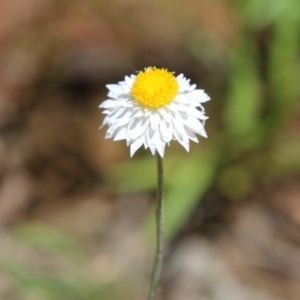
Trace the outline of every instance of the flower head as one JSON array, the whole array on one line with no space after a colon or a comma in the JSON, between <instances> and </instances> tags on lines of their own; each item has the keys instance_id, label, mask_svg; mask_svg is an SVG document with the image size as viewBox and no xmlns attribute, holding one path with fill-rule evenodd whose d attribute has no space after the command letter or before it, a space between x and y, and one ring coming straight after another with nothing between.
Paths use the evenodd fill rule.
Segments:
<instances>
[{"instance_id":1,"label":"flower head","mask_svg":"<svg viewBox=\"0 0 300 300\"><path fill-rule=\"evenodd\" d=\"M108 129L105 138L112 138L115 140L126 140L127 146L130 146L130 151L131 157L143 145L145 149L149 149L154 156L157 151L162 158L164 156L165 148L172 140L176 140L189 152L189 141L199 142L195 134L207 137L204 124L207 117L202 103L206 102L211 99L204 91L199 89L181 74L176 77L166 69L161 69L154 67L149 67L140 72L136 75L126 76L125 79L117 84L109 84L105 86L108 88L108 99L98 105L106 116L101 127L108 125Z\"/></svg>"}]
</instances>

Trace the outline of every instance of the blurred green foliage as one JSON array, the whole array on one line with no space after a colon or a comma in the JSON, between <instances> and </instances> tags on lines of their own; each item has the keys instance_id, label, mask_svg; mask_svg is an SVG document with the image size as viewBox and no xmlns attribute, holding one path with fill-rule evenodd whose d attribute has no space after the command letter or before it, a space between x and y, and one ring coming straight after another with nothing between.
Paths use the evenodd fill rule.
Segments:
<instances>
[{"instance_id":1,"label":"blurred green foliage","mask_svg":"<svg viewBox=\"0 0 300 300\"><path fill-rule=\"evenodd\" d=\"M87 256L84 250L74 238L70 237L66 234L47 226L35 223L25 225L17 226L13 231L9 242L6 241L7 248L0 251L0 275L4 274L12 280L13 287L9 293L9 295L1 294L2 299L16 299L29 300L33 299L46 300L76 300L89 299L93 300L104 299L119 299L126 295L130 295L130 278L122 279L122 282L112 280L105 283L101 283L97 282L88 265Z\"/></svg>"},{"instance_id":2,"label":"blurred green foliage","mask_svg":"<svg viewBox=\"0 0 300 300\"><path fill-rule=\"evenodd\" d=\"M166 208L165 213L165 233L167 238L173 236L194 208L200 195L203 195L210 185L215 175L218 160L216 150L210 149L206 146L199 149L197 153L186 154L185 156L176 154L167 155L164 162L164 166L165 172L164 176L165 180L165 204ZM156 186L155 159L152 157L142 156L142 157L131 160L116 168L113 173L111 178L111 182L116 183L120 193L129 192L137 192L143 190L155 190ZM152 235L154 222L153 212L151 212L145 226L148 235Z\"/></svg>"}]
</instances>

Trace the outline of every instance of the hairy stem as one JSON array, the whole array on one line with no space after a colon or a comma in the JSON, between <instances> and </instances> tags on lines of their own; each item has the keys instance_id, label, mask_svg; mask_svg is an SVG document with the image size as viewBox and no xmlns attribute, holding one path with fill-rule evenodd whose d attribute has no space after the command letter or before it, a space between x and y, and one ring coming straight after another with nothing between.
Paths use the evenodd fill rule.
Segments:
<instances>
[{"instance_id":1,"label":"hairy stem","mask_svg":"<svg viewBox=\"0 0 300 300\"><path fill-rule=\"evenodd\" d=\"M162 268L163 256L164 232L164 217L163 194L163 160L161 156L157 153L157 191L156 214L156 251L152 271L150 286L147 300L151 300L155 299L155 297L159 281Z\"/></svg>"}]
</instances>

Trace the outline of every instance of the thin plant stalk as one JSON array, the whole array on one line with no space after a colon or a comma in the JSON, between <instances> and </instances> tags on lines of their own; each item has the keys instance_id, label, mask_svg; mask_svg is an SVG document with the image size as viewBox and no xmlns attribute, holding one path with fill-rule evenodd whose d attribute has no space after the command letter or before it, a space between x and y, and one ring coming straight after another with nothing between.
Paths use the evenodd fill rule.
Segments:
<instances>
[{"instance_id":1,"label":"thin plant stalk","mask_svg":"<svg viewBox=\"0 0 300 300\"><path fill-rule=\"evenodd\" d=\"M163 160L161 156L157 153L157 193L156 212L155 210L156 216L156 248L155 257L152 270L150 286L147 300L154 300L158 286L159 281L162 268L163 258L164 234L164 220L163 189L164 184L163 181Z\"/></svg>"}]
</instances>

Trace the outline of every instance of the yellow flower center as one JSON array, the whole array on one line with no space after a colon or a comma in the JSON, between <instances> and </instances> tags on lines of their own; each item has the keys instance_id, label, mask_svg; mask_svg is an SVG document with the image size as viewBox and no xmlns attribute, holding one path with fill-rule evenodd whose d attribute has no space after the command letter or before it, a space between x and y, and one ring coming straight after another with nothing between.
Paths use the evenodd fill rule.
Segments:
<instances>
[{"instance_id":1,"label":"yellow flower center","mask_svg":"<svg viewBox=\"0 0 300 300\"><path fill-rule=\"evenodd\" d=\"M137 102L145 106L152 108L158 108L164 106L172 101L178 92L179 88L177 80L173 74L166 69L159 69L155 67L151 67L139 72L135 80L131 89L131 93L135 100Z\"/></svg>"}]
</instances>

